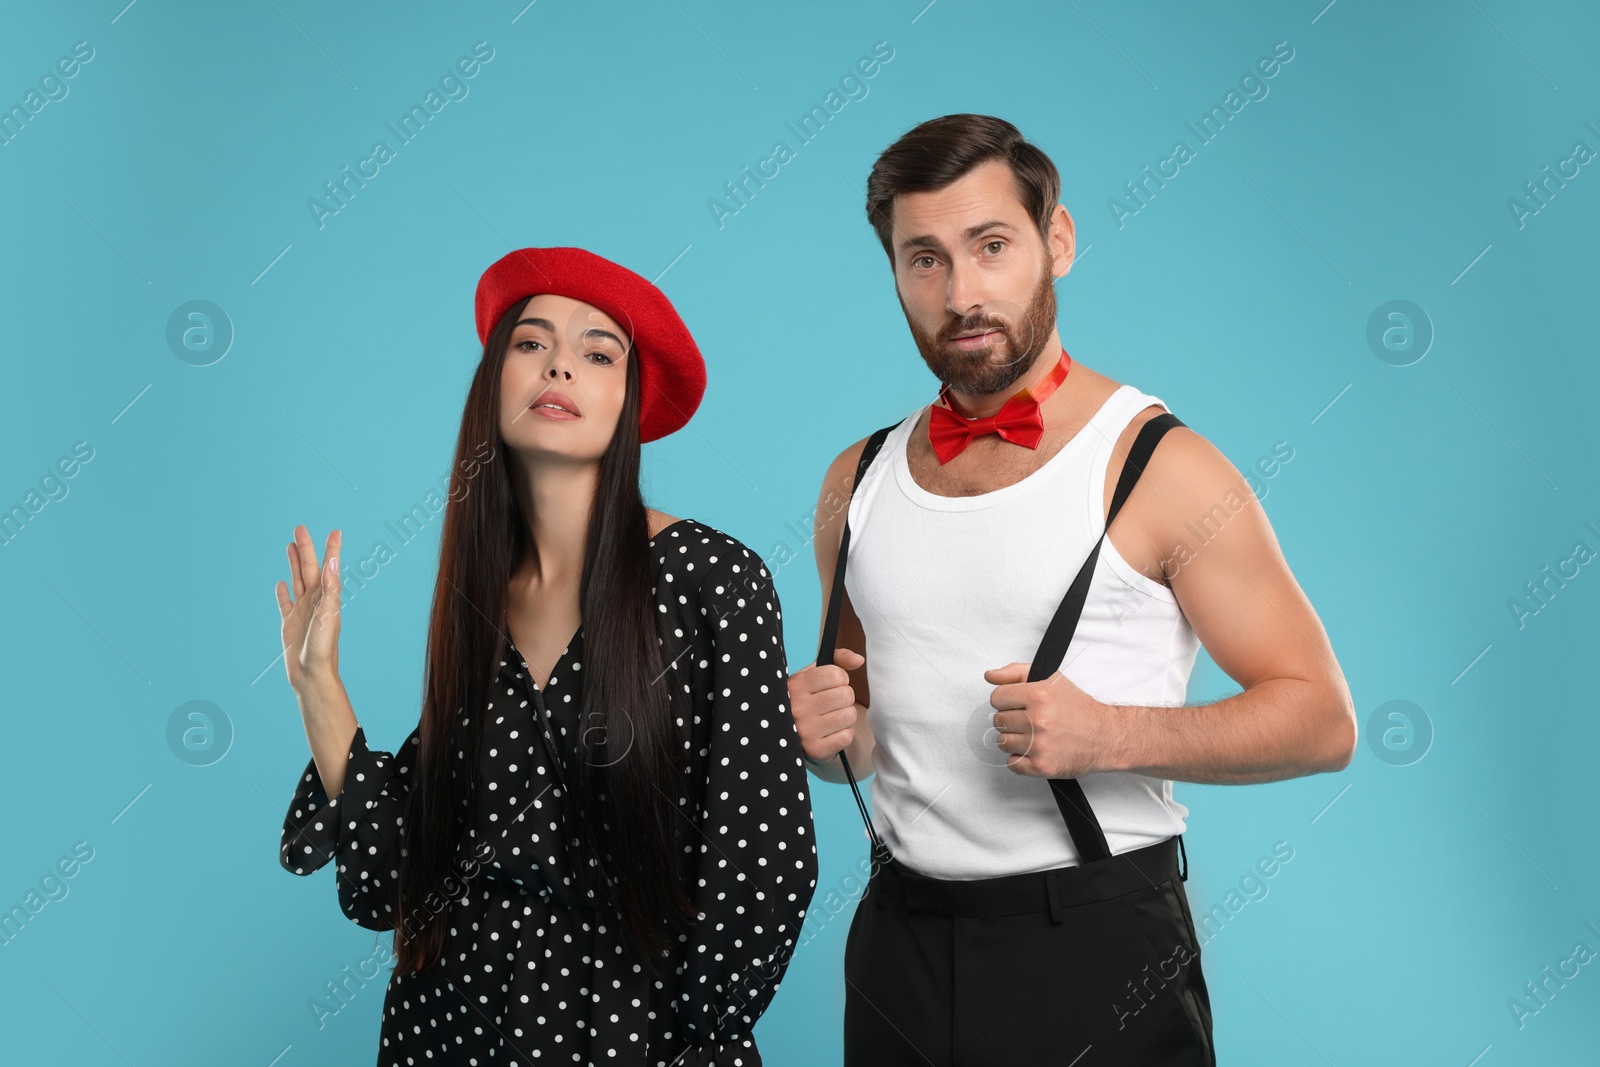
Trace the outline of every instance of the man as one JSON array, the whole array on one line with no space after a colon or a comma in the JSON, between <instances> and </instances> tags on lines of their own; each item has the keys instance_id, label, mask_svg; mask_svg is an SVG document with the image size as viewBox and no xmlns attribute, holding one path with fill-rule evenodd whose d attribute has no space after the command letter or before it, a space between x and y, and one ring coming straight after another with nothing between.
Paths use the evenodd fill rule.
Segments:
<instances>
[{"instance_id":1,"label":"man","mask_svg":"<svg viewBox=\"0 0 1600 1067\"><path fill-rule=\"evenodd\" d=\"M867 183L867 212L886 250L909 329L925 364L946 385L937 400L843 451L828 468L819 498L814 541L825 604L849 522L835 642L825 617L820 661L789 676L790 703L808 766L827 782L871 775L875 874L853 918L846 949L845 1065L1215 1064L1209 1003L1179 856L1187 809L1172 798L1173 780L1246 785L1345 768L1357 742L1352 699L1319 620L1291 574L1257 498L1231 462L1154 398L1070 359L1059 339L1053 281L1071 270L1076 243L1053 163L1006 121L981 115L948 115L913 128L878 157ZM1182 706L1199 644L1244 691L1205 706Z\"/></svg>"}]
</instances>

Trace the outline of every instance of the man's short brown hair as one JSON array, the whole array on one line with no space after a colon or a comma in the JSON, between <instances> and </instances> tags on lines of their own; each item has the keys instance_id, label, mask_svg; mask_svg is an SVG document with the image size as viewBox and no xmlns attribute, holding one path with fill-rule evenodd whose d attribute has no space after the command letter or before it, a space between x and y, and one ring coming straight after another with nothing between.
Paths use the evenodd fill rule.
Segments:
<instances>
[{"instance_id":1,"label":"man's short brown hair","mask_svg":"<svg viewBox=\"0 0 1600 1067\"><path fill-rule=\"evenodd\" d=\"M1011 167L1020 200L1043 237L1047 239L1051 216L1060 198L1059 171L1045 153L1027 141L1013 124L996 117L966 113L942 116L914 126L884 151L875 162L867 180L866 213L892 263L892 208L895 197L905 193L931 191L946 187L985 161L1002 160Z\"/></svg>"}]
</instances>

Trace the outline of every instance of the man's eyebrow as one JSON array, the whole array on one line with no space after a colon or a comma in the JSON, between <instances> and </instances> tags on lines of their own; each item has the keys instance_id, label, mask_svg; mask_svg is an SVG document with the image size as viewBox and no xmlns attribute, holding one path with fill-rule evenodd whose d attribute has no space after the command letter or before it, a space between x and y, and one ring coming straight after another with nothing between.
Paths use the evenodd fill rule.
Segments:
<instances>
[{"instance_id":1,"label":"man's eyebrow","mask_svg":"<svg viewBox=\"0 0 1600 1067\"><path fill-rule=\"evenodd\" d=\"M962 235L964 240L970 240L987 231L999 229L1014 231L1015 227L1002 220L989 220L967 228ZM914 248L941 248L940 242L929 234L905 239L898 247L901 252Z\"/></svg>"},{"instance_id":2,"label":"man's eyebrow","mask_svg":"<svg viewBox=\"0 0 1600 1067\"><path fill-rule=\"evenodd\" d=\"M626 350L627 346L615 333L600 327L590 327L584 331L584 338L597 337L611 340L620 348ZM556 333L556 328L553 323L546 319L538 317L527 317L519 320L515 325L519 326L528 325L543 329L552 333Z\"/></svg>"}]
</instances>

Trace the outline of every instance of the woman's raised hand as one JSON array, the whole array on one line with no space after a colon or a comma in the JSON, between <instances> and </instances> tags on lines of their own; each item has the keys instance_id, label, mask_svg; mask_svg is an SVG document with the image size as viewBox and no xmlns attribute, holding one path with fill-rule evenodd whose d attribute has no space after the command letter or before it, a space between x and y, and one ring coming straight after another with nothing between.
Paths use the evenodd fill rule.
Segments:
<instances>
[{"instance_id":1,"label":"woman's raised hand","mask_svg":"<svg viewBox=\"0 0 1600 1067\"><path fill-rule=\"evenodd\" d=\"M329 536L325 550L326 565L320 565L308 530L302 525L295 527L294 540L287 548L293 595L291 600L289 584L279 580L275 588L281 616L285 666L291 687L300 694L308 687L325 686L338 678L338 637L340 622L340 588L338 567L341 533L336 528Z\"/></svg>"}]
</instances>

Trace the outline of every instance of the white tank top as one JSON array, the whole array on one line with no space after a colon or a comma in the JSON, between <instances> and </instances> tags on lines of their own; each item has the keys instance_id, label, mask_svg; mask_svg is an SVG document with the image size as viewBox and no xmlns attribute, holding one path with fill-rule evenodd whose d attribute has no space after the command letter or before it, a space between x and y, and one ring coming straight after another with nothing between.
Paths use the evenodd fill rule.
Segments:
<instances>
[{"instance_id":1,"label":"white tank top","mask_svg":"<svg viewBox=\"0 0 1600 1067\"><path fill-rule=\"evenodd\" d=\"M945 879L974 879L1038 871L1080 862L1047 780L1010 771L994 741L992 691L983 671L1015 661L1030 664L1054 612L1105 527L1105 481L1113 445L1136 414L1159 399L1124 384L1109 397L1084 428L1040 468L1013 485L973 496L944 497L916 484L907 462L907 441L925 406L894 427L852 494L848 515L851 540L845 587L864 629L871 702L868 717L876 739L871 793L876 828L897 857L914 871ZM1101 703L1181 706L1199 642L1170 589L1127 564L1108 537L1103 543L1082 615L1060 671ZM1171 780L1121 772L1099 772L1078 779L1115 855L1184 832L1188 809L1173 799ZM1142 479L1134 495L1155 490Z\"/></svg>"}]
</instances>

